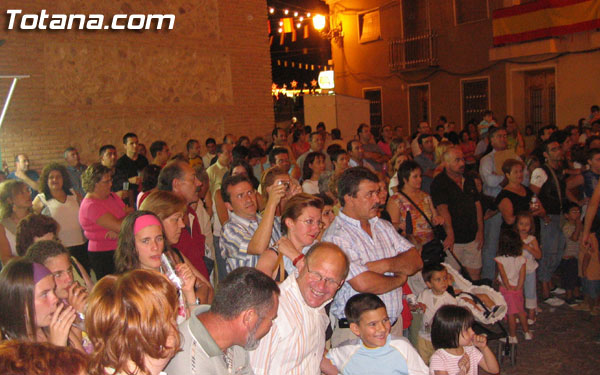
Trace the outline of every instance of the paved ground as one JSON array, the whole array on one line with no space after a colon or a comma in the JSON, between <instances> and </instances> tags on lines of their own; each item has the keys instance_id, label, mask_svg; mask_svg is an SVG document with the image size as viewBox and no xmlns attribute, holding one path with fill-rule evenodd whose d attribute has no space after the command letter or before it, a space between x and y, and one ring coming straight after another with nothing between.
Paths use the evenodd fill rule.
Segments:
<instances>
[{"instance_id":1,"label":"paved ground","mask_svg":"<svg viewBox=\"0 0 600 375\"><path fill-rule=\"evenodd\" d=\"M593 341L600 336L600 316L591 317L589 312L575 311L566 304L555 309L541 302L540 306L543 310L533 328L534 341L524 341L521 331L517 335L519 340L516 365L512 367L507 357L500 365L502 375L555 375L585 375L600 374L600 344Z\"/></svg>"}]
</instances>

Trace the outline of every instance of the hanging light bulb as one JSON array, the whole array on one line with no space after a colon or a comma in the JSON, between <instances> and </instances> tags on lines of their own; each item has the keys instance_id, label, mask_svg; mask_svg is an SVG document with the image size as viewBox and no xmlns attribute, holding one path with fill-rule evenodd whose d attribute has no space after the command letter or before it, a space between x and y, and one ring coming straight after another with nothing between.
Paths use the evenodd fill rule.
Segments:
<instances>
[{"instance_id":1,"label":"hanging light bulb","mask_svg":"<svg viewBox=\"0 0 600 375\"><path fill-rule=\"evenodd\" d=\"M298 17L298 13L296 10L294 13L294 17Z\"/></svg>"},{"instance_id":2,"label":"hanging light bulb","mask_svg":"<svg viewBox=\"0 0 600 375\"><path fill-rule=\"evenodd\" d=\"M280 21L279 24L279 26L283 26L283 21Z\"/></svg>"},{"instance_id":3,"label":"hanging light bulb","mask_svg":"<svg viewBox=\"0 0 600 375\"><path fill-rule=\"evenodd\" d=\"M306 17L310 18L311 17L311 13L309 11L306 15Z\"/></svg>"},{"instance_id":4,"label":"hanging light bulb","mask_svg":"<svg viewBox=\"0 0 600 375\"><path fill-rule=\"evenodd\" d=\"M319 31L325 28L326 19L325 16L318 14L313 17L313 25L315 29Z\"/></svg>"},{"instance_id":5,"label":"hanging light bulb","mask_svg":"<svg viewBox=\"0 0 600 375\"><path fill-rule=\"evenodd\" d=\"M296 24L296 26L298 29L301 28L302 24L300 22Z\"/></svg>"},{"instance_id":6,"label":"hanging light bulb","mask_svg":"<svg viewBox=\"0 0 600 375\"><path fill-rule=\"evenodd\" d=\"M304 19L304 17L302 16L301 17L300 15L299 20L301 23Z\"/></svg>"},{"instance_id":7,"label":"hanging light bulb","mask_svg":"<svg viewBox=\"0 0 600 375\"><path fill-rule=\"evenodd\" d=\"M288 15L289 11L288 9L285 9L284 12L285 15Z\"/></svg>"},{"instance_id":8,"label":"hanging light bulb","mask_svg":"<svg viewBox=\"0 0 600 375\"><path fill-rule=\"evenodd\" d=\"M275 12L275 9L271 7L270 9L269 7L269 13L272 14Z\"/></svg>"},{"instance_id":9,"label":"hanging light bulb","mask_svg":"<svg viewBox=\"0 0 600 375\"><path fill-rule=\"evenodd\" d=\"M278 33L282 33L283 32L283 28L279 27L281 28L278 28Z\"/></svg>"}]
</instances>

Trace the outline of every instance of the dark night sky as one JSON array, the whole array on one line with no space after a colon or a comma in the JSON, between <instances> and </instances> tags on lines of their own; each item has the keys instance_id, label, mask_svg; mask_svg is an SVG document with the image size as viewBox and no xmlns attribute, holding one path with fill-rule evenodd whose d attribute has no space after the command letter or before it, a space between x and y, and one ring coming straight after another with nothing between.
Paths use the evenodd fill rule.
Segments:
<instances>
[{"instance_id":1,"label":"dark night sky","mask_svg":"<svg viewBox=\"0 0 600 375\"><path fill-rule=\"evenodd\" d=\"M271 26L271 35L272 39L271 48L272 70L273 80L280 88L285 82L290 89L290 81L297 80L299 89L305 82L310 88L310 82L317 77L319 72L318 65L325 66L331 57L331 49L330 42L321 36L313 27L311 19L306 19L306 13L310 11L311 15L317 14L328 15L328 6L321 0L267 0L268 7L274 8L274 13L269 15ZM283 45L280 44L280 35L278 31L280 20L285 17L294 17L294 11L298 11L298 17L305 16L301 29L296 28L296 23L300 21L295 17L293 25L296 30L297 40L292 43L292 33L286 33ZM304 39L304 25L308 25L308 38ZM305 69L305 64L314 65L315 70ZM284 15L283 10L288 9L290 14ZM302 64L302 69L298 69L298 64ZM287 67L283 66L287 60ZM290 66L293 61L295 66Z\"/></svg>"}]
</instances>

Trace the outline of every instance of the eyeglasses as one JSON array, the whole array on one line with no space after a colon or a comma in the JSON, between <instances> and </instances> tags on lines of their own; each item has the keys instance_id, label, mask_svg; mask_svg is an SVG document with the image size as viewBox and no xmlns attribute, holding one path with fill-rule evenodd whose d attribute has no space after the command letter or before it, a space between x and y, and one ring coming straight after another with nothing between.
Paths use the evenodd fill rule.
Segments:
<instances>
[{"instance_id":1,"label":"eyeglasses","mask_svg":"<svg viewBox=\"0 0 600 375\"><path fill-rule=\"evenodd\" d=\"M309 269L308 262L305 262L305 266L307 270L309 278L313 281L315 282L319 282L323 280L324 280L327 287L330 288L336 288L340 287L343 282L343 279L342 281L338 281L330 278L325 278L319 273L315 271L312 271Z\"/></svg>"},{"instance_id":2,"label":"eyeglasses","mask_svg":"<svg viewBox=\"0 0 600 375\"><path fill-rule=\"evenodd\" d=\"M300 221L304 223L304 224L308 226L312 226L316 225L321 229L323 229L325 225L322 221L318 220L319 221L316 221L312 219L308 219Z\"/></svg>"}]
</instances>

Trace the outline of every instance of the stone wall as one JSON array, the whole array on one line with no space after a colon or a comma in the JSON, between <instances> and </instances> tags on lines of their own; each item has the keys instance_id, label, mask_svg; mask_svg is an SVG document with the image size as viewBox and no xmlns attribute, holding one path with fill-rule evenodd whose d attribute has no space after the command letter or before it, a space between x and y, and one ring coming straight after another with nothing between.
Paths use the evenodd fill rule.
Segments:
<instances>
[{"instance_id":1,"label":"stone wall","mask_svg":"<svg viewBox=\"0 0 600 375\"><path fill-rule=\"evenodd\" d=\"M270 133L274 122L270 92L271 76L267 29L266 2L262 0L169 0L133 1L67 0L58 2L46 0L4 0L0 16L0 40L6 40L0 48L0 75L25 74L32 78L19 80L0 133L0 148L3 158L13 170L12 160L17 152L28 153L34 169L40 170L48 161L61 160L63 150L70 144L78 148L85 163L97 160L97 150L102 144L113 143L122 153L121 138L127 131L134 131L148 148L154 140L164 139L175 153L184 151L186 139L193 137L203 141L210 136L220 140L226 132L253 137ZM7 29L9 18L4 9L21 9L23 14L38 13L44 8L48 14L103 14L107 23L113 14L175 14L175 25L172 30L122 31L45 30L29 31ZM11 82L3 78L0 82L0 98L3 102Z\"/></svg>"}]
</instances>

